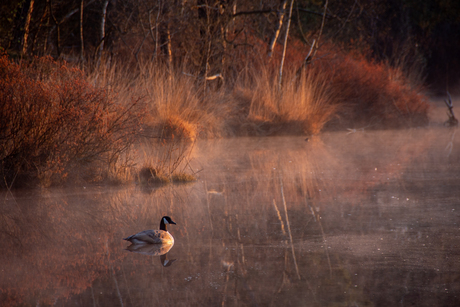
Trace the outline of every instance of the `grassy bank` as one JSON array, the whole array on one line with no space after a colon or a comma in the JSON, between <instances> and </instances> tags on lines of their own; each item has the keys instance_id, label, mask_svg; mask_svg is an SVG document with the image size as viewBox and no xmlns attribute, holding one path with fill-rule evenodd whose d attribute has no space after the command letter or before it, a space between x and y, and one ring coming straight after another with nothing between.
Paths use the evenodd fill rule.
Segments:
<instances>
[{"instance_id":1,"label":"grassy bank","mask_svg":"<svg viewBox=\"0 0 460 307\"><path fill-rule=\"evenodd\" d=\"M421 92L421 83L409 78L403 69L368 61L362 56L341 52L330 47L322 50L318 60L299 71L302 62L293 56L288 59L280 85L276 59L270 62L252 58L237 65L221 79L207 80L186 72L188 68L170 69L164 65L147 62L132 66L114 62L101 64L98 68L86 73L67 63L54 61L49 58L37 58L30 61L13 62L5 55L0 57L1 149L0 153L2 186L39 185L47 186L66 182L131 181L136 179L142 182L165 182L187 178L188 158L196 139L239 136L300 135L316 134L326 129L368 128L373 129L418 126L428 123L428 106Z\"/></svg>"}]
</instances>

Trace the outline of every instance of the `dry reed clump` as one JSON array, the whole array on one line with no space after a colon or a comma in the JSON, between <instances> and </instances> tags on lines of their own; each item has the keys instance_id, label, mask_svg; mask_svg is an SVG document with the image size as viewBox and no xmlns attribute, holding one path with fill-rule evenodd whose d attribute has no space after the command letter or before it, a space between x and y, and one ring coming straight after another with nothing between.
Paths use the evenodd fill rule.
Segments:
<instances>
[{"instance_id":1,"label":"dry reed clump","mask_svg":"<svg viewBox=\"0 0 460 307\"><path fill-rule=\"evenodd\" d=\"M131 93L145 98L145 118L143 122L143 134L151 138L170 138L174 135L182 140L194 141L198 137L209 138L222 136L292 134L317 134L325 128L340 129L364 127L375 128L388 128L412 126L426 124L428 106L421 92L420 84L410 84L414 77L407 78L400 68L391 68L389 65L370 61L363 56L340 50L332 44L325 44L321 48L314 61L298 74L304 53L292 47L287 55L282 84L278 84L279 62L277 52L271 61L247 53L239 55L243 57L227 75L223 87L214 88L209 82L205 85L203 79L184 72L189 71L185 68L170 69L161 64L138 62L137 74L133 74L131 68L118 69L110 68L104 73L99 74L99 81L110 80L110 86L118 87L118 93ZM128 76L120 78L116 76Z\"/></svg>"},{"instance_id":2,"label":"dry reed clump","mask_svg":"<svg viewBox=\"0 0 460 307\"><path fill-rule=\"evenodd\" d=\"M232 124L239 126L234 128L238 134L255 135L296 134L315 134L320 132L323 126L333 115L337 107L332 104L333 96L330 91L328 80L321 74L312 73L296 75L296 70L287 68L284 74L284 81L280 86L278 82L278 72L265 66L256 69L252 69L240 77L236 84L233 94L236 108L232 114L236 119Z\"/></svg>"},{"instance_id":3,"label":"dry reed clump","mask_svg":"<svg viewBox=\"0 0 460 307\"><path fill-rule=\"evenodd\" d=\"M170 182L170 177L165 174L159 170L152 166L145 166L140 169L140 170L137 178L139 183L144 184L142 185L159 184L165 184Z\"/></svg>"},{"instance_id":4,"label":"dry reed clump","mask_svg":"<svg viewBox=\"0 0 460 307\"><path fill-rule=\"evenodd\" d=\"M186 175L184 168L188 163L188 157L199 134L203 137L211 137L220 136L222 121L217 120L217 105L204 102L199 86L193 78L179 72L170 72L167 67L160 64L140 63L136 74L132 73L133 69L125 66L121 63L114 68L114 63L107 65L102 65L90 75L93 82L113 89L119 97L139 96L143 98L143 110L144 114L139 135L139 147L142 149L136 164L142 165L133 178L141 183L150 184L161 184L179 180L194 180L194 175Z\"/></svg>"},{"instance_id":5,"label":"dry reed clump","mask_svg":"<svg viewBox=\"0 0 460 307\"><path fill-rule=\"evenodd\" d=\"M193 175L185 172L181 172L172 175L172 181L176 183L187 183L191 182L196 181L196 177Z\"/></svg>"},{"instance_id":6,"label":"dry reed clump","mask_svg":"<svg viewBox=\"0 0 460 307\"><path fill-rule=\"evenodd\" d=\"M196 177L192 174L187 173L183 170L169 174L165 173L164 170L158 169L152 166L145 166L140 169L137 177L137 181L142 185L160 185L167 184L172 182L177 183L188 183L196 181Z\"/></svg>"},{"instance_id":7,"label":"dry reed clump","mask_svg":"<svg viewBox=\"0 0 460 307\"><path fill-rule=\"evenodd\" d=\"M224 122L221 120L224 115L219 108L219 104L214 101L210 101L200 84L195 78L178 71L171 72L160 65L155 66L152 62L144 65L140 65L141 72L134 84L137 92L144 93L146 100L146 115L144 123L145 128L151 136L168 138L172 135L179 136L185 141L187 138L191 143L200 135L207 138L217 137L221 136Z\"/></svg>"},{"instance_id":8,"label":"dry reed clump","mask_svg":"<svg viewBox=\"0 0 460 307\"><path fill-rule=\"evenodd\" d=\"M163 184L180 181L183 182L196 181L194 174L188 174L186 170L191 170L190 162L195 142L172 135L172 138L166 139L146 140L140 144L142 150L142 154L139 158L139 164L142 165L136 178L140 184Z\"/></svg>"},{"instance_id":9,"label":"dry reed clump","mask_svg":"<svg viewBox=\"0 0 460 307\"><path fill-rule=\"evenodd\" d=\"M195 142L197 135L197 126L189 122L182 119L176 115L170 115L166 122L161 121L157 123L157 128L159 132L159 136L160 140L168 140L172 141L176 138L181 142Z\"/></svg>"},{"instance_id":10,"label":"dry reed clump","mask_svg":"<svg viewBox=\"0 0 460 307\"><path fill-rule=\"evenodd\" d=\"M64 182L69 174L85 176L84 180L93 180L97 177L107 177L112 165L117 163L119 158L130 146L138 118L134 113L135 102L128 102L123 106L115 104L111 99L108 92L91 86L81 71L64 63L56 62L48 57L36 58L30 62L22 61L18 63L11 62L5 54L0 59L0 149L2 185L8 187L15 185L39 185L47 186Z\"/></svg>"}]
</instances>

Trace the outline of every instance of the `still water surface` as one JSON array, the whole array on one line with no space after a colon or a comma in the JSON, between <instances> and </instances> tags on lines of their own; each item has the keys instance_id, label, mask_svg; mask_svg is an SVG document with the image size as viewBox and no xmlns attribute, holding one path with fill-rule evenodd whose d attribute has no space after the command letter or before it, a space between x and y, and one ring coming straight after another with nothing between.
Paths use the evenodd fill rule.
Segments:
<instances>
[{"instance_id":1,"label":"still water surface","mask_svg":"<svg viewBox=\"0 0 460 307\"><path fill-rule=\"evenodd\" d=\"M199 142L191 162L200 180L192 184L151 188L137 186L121 187L78 187L67 189L2 192L0 210L2 247L0 257L0 298L2 306L342 306L459 306L460 297L460 141L456 131L440 127L396 131L362 131L327 133L307 141L299 137L243 138ZM170 215L177 224L169 227L176 243L166 254L156 249L127 250L129 244L121 238L146 229L157 229L162 215Z\"/></svg>"}]
</instances>

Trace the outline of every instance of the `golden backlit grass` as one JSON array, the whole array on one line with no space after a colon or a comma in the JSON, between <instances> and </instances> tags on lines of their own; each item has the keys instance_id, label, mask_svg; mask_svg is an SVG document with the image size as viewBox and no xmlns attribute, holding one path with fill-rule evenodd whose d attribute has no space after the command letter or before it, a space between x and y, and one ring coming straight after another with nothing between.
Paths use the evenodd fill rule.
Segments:
<instances>
[{"instance_id":1,"label":"golden backlit grass","mask_svg":"<svg viewBox=\"0 0 460 307\"><path fill-rule=\"evenodd\" d=\"M335 97L330 91L330 85L325 75L312 73L297 75L293 69L287 70L284 74L284 82L279 86L277 71L265 66L256 69L252 69L243 75L237 80L235 88L232 94L235 102L235 112L240 119L240 127L235 127L241 134L256 135L295 134L318 134L324 125L335 113L337 106L333 104Z\"/></svg>"},{"instance_id":2,"label":"golden backlit grass","mask_svg":"<svg viewBox=\"0 0 460 307\"><path fill-rule=\"evenodd\" d=\"M231 78L226 78L220 87L215 80L205 82L202 78L186 73L187 68L171 69L163 65L149 62L140 63L137 69L119 67L113 70L113 64L102 72L96 71L99 76L109 76L104 79L98 77L97 81L110 80L102 85L117 89L117 94L126 99L131 95L142 97L144 104L144 115L140 135L151 145L138 164L141 169L155 170L155 176L147 176L149 181L170 182L174 176L179 177L188 161L185 157L197 138L208 138L238 136L303 135L317 134L325 129L368 128L372 129L381 128L406 127L426 124L428 107L421 92L421 84L411 83L400 68L392 68L387 65L366 60L363 56L334 50L331 46L330 50L325 49L321 58L301 71L297 69L300 65L287 65L283 73L283 82L279 84L278 67L272 62L251 59Z\"/></svg>"},{"instance_id":3,"label":"golden backlit grass","mask_svg":"<svg viewBox=\"0 0 460 307\"><path fill-rule=\"evenodd\" d=\"M370 61L359 55L331 50L324 50L324 56L301 71L297 69L300 65L287 65L283 73L283 83L279 84L277 65L260 61L248 61L245 66L230 78L225 79L222 86L216 86L217 81L204 82L202 78L185 73L186 68L171 70L164 66L148 62L140 64L136 74L131 73L132 69L108 71L99 75L113 74L105 85L118 89L118 94L126 99L131 95L137 95L143 98L145 104L144 119L142 126L144 135L154 138L170 138L174 136L184 140L192 141L198 138L209 138L235 136L249 136L317 134L326 128L341 129L366 127L373 129L417 126L426 124L428 108L421 84L412 84L401 68L392 68L387 65Z\"/></svg>"},{"instance_id":4,"label":"golden backlit grass","mask_svg":"<svg viewBox=\"0 0 460 307\"><path fill-rule=\"evenodd\" d=\"M146 136L156 138L169 138L173 135L189 141L195 140L200 133L202 137L210 138L222 136L225 113L225 108L221 108L211 97L219 96L219 93L211 92L204 93L197 79L178 70L171 71L164 65L156 65L151 62L140 63L136 68L123 65L123 63L114 63L102 66L90 75L91 80L98 83L101 87L109 87L115 90L121 100L125 99L133 95L142 97L144 106L142 127Z\"/></svg>"},{"instance_id":5,"label":"golden backlit grass","mask_svg":"<svg viewBox=\"0 0 460 307\"><path fill-rule=\"evenodd\" d=\"M363 56L337 50L325 45L315 61L302 70L297 70L301 63L293 55L284 68L281 85L279 80L277 60L244 59L242 63L235 62L233 73L224 76L223 82L205 80L197 74L191 74L186 67L170 68L162 64L141 61L134 65L115 61L104 63L87 75L66 62L55 62L47 58L17 64L2 56L1 102L2 130L2 180L8 187L19 176L26 175L39 179L43 186L62 182L71 170L79 170L75 176L87 181L99 181L107 179L120 182L128 182L137 178L141 181L159 180L163 181L192 180L186 171L196 139L237 136L303 135L317 134L326 129L410 127L427 124L428 103L421 93L421 84L413 81L421 78L408 77L403 69L369 61ZM155 176L143 176L146 170L154 170Z\"/></svg>"}]
</instances>

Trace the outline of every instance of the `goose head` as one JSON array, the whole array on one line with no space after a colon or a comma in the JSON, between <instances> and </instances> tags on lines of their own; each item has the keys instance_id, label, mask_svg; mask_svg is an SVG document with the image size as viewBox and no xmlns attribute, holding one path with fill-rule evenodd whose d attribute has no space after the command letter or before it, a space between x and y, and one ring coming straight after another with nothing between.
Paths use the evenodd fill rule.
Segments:
<instances>
[{"instance_id":1,"label":"goose head","mask_svg":"<svg viewBox=\"0 0 460 307\"><path fill-rule=\"evenodd\" d=\"M163 216L160 223L160 230L167 231L167 226L168 224L172 224L176 225L176 223L168 216Z\"/></svg>"}]
</instances>

